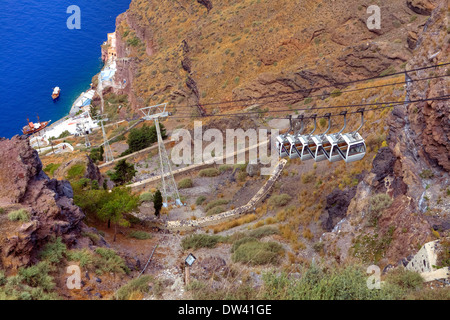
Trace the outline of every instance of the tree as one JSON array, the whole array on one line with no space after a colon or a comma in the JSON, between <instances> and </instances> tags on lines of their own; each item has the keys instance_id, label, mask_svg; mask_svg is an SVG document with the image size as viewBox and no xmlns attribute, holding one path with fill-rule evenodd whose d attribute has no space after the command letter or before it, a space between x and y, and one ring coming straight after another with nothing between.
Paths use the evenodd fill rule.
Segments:
<instances>
[{"instance_id":1,"label":"tree","mask_svg":"<svg viewBox=\"0 0 450 320\"><path fill-rule=\"evenodd\" d=\"M163 201L161 192L159 191L161 190L157 190L155 193L153 202L154 200L155 215L158 217L160 213L161 209L163 205Z\"/></svg>"},{"instance_id":2,"label":"tree","mask_svg":"<svg viewBox=\"0 0 450 320\"><path fill-rule=\"evenodd\" d=\"M122 185L130 181L135 176L136 172L135 168L133 164L128 164L125 159L123 159L118 162L114 168L114 172L109 172L108 175L111 179L114 182L119 185Z\"/></svg>"},{"instance_id":3,"label":"tree","mask_svg":"<svg viewBox=\"0 0 450 320\"><path fill-rule=\"evenodd\" d=\"M100 188L99 189L99 184L97 180L92 180L91 187L92 190L99 190Z\"/></svg>"},{"instance_id":4,"label":"tree","mask_svg":"<svg viewBox=\"0 0 450 320\"><path fill-rule=\"evenodd\" d=\"M130 189L120 188L114 188L111 193L107 192L107 198L105 202L102 206L97 215L103 220L108 222L108 227L110 227L110 222L114 223L115 228L114 235L114 241L116 241L117 225L120 225L125 227L129 226L129 222L124 218L123 214L130 212L138 207L139 203L139 198L131 194Z\"/></svg>"},{"instance_id":5,"label":"tree","mask_svg":"<svg viewBox=\"0 0 450 320\"><path fill-rule=\"evenodd\" d=\"M98 111L96 106L92 105L91 105L90 109L90 113L92 118L96 117L98 115Z\"/></svg>"},{"instance_id":6,"label":"tree","mask_svg":"<svg viewBox=\"0 0 450 320\"><path fill-rule=\"evenodd\" d=\"M104 149L102 145L100 148L93 148L90 153L90 157L94 162L99 161L103 161L104 151Z\"/></svg>"},{"instance_id":7,"label":"tree","mask_svg":"<svg viewBox=\"0 0 450 320\"><path fill-rule=\"evenodd\" d=\"M141 128L135 128L131 130L127 140L127 142L129 149L122 153L121 156L124 156L141 150L146 148L150 146L157 141L157 135L156 126L150 126L145 125ZM166 137L166 130L164 126L160 124L161 135L163 139Z\"/></svg>"}]
</instances>

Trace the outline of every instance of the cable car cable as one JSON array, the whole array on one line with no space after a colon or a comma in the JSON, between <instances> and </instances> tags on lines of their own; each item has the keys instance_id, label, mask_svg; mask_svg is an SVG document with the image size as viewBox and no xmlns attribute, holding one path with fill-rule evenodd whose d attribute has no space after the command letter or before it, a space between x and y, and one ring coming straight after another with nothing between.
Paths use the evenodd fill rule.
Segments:
<instances>
[{"instance_id":1,"label":"cable car cable","mask_svg":"<svg viewBox=\"0 0 450 320\"><path fill-rule=\"evenodd\" d=\"M424 67L415 69L407 70L390 74L389 75L379 76L357 80L329 85L318 87L311 87L297 90L290 92L285 93L268 95L259 97L247 98L243 99L215 102L201 104L202 107L206 106L210 106L224 104L257 100L274 97L286 95L290 95L302 92L305 92L341 86L378 79L383 78L390 77L396 75L406 74L412 72L413 72L450 65L450 62L446 63ZM442 75L440 76L431 77L423 79L409 80L398 84L404 84L416 81L428 80L431 79L445 77L450 75ZM197 107L199 104L191 104L193 105L175 105L169 107L183 107L188 108ZM373 88L377 88L378 86L363 88L360 90L365 90ZM396 85L395 83L390 85Z\"/></svg>"}]
</instances>

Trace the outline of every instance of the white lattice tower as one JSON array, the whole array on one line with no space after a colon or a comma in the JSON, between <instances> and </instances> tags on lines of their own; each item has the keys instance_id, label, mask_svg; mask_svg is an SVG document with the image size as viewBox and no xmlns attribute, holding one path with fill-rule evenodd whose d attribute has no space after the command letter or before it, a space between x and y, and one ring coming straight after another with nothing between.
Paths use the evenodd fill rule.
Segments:
<instances>
[{"instance_id":1,"label":"white lattice tower","mask_svg":"<svg viewBox=\"0 0 450 320\"><path fill-rule=\"evenodd\" d=\"M104 118L100 115L99 117L98 115L98 121L101 122L102 131L103 135L104 143L103 143L105 155L105 162L107 163L113 161L114 161L114 159L111 148L109 144L109 141L106 135L106 133L104 127L104 122L108 121L109 120L108 118Z\"/></svg>"},{"instance_id":2,"label":"white lattice tower","mask_svg":"<svg viewBox=\"0 0 450 320\"><path fill-rule=\"evenodd\" d=\"M86 133L86 127L84 122L77 124L77 131L85 137L85 144L86 148L90 148L91 146L91 144L89 140L88 133Z\"/></svg>"},{"instance_id":3,"label":"white lattice tower","mask_svg":"<svg viewBox=\"0 0 450 320\"><path fill-rule=\"evenodd\" d=\"M155 124L156 132L157 130L158 145L162 186L163 207L168 207L168 198L170 197L175 200L176 205L182 205L181 202L178 190L173 174L169 159L162 137L160 129L159 120L161 118L169 116L169 112L166 112L166 108L167 104L166 103L148 107L140 109L144 114L144 120L153 120Z\"/></svg>"}]
</instances>

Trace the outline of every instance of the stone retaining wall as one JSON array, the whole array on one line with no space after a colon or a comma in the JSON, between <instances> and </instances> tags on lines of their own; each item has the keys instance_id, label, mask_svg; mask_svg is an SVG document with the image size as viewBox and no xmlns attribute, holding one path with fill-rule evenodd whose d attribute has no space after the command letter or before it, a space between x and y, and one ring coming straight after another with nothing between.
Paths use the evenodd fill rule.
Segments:
<instances>
[{"instance_id":1,"label":"stone retaining wall","mask_svg":"<svg viewBox=\"0 0 450 320\"><path fill-rule=\"evenodd\" d=\"M279 177L283 169L287 162L285 159L281 159L276 166L272 175L266 182L262 188L257 192L247 204L238 208L215 215L201 218L194 220L190 220L168 221L164 227L172 231L189 231L198 228L213 225L227 221L249 212L253 210L259 201L261 201L270 190Z\"/></svg>"},{"instance_id":2,"label":"stone retaining wall","mask_svg":"<svg viewBox=\"0 0 450 320\"><path fill-rule=\"evenodd\" d=\"M423 278L425 282L433 281L437 279L450 279L450 268L446 268L438 269L435 267L437 263L437 254L439 246L440 240L425 243L422 247L405 267L408 270L414 271L420 273Z\"/></svg>"}]
</instances>

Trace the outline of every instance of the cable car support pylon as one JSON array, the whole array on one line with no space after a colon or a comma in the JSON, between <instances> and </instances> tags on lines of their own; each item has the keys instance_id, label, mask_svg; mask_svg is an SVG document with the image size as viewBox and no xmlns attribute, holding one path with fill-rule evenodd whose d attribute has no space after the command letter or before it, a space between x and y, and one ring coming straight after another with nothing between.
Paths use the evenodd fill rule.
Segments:
<instances>
[{"instance_id":1,"label":"cable car support pylon","mask_svg":"<svg viewBox=\"0 0 450 320\"><path fill-rule=\"evenodd\" d=\"M103 143L105 154L105 161L106 163L114 161L114 158L112 152L104 127L104 122L108 121L109 119L105 117L103 116L105 115L100 115L96 117L96 121L100 122L101 124L103 137L104 143Z\"/></svg>"},{"instance_id":2,"label":"cable car support pylon","mask_svg":"<svg viewBox=\"0 0 450 320\"><path fill-rule=\"evenodd\" d=\"M159 123L159 119L167 117L171 114L166 111L167 103L163 103L165 104L161 104L140 109L144 115L143 120L154 121L157 133L160 164L162 186L163 206L168 208L168 201L169 197L175 200L177 207L182 205L179 194L177 186L175 181L169 159L162 137Z\"/></svg>"}]
</instances>

